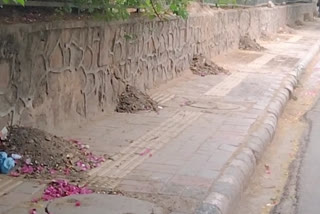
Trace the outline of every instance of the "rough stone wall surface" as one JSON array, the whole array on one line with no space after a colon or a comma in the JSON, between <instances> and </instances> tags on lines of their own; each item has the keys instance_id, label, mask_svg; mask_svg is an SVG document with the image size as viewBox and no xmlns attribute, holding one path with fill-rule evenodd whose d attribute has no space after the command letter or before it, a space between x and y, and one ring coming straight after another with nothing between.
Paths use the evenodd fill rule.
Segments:
<instances>
[{"instance_id":1,"label":"rough stone wall surface","mask_svg":"<svg viewBox=\"0 0 320 214\"><path fill-rule=\"evenodd\" d=\"M46 23L3 25L0 29L0 128L9 123L39 127L45 129L55 129L76 124L114 109L118 95L122 93L126 82L144 91L157 86L180 75L189 66L189 62L194 54L202 53L210 57L238 47L240 36L248 33L257 38L263 33L275 33L281 26L294 23L295 20L300 19L307 13L313 15L314 4L297 4L272 8L261 8L234 10L215 10L191 14L187 20L175 19L167 21L137 19L125 22L104 23L100 22L86 22Z\"/></svg>"}]
</instances>

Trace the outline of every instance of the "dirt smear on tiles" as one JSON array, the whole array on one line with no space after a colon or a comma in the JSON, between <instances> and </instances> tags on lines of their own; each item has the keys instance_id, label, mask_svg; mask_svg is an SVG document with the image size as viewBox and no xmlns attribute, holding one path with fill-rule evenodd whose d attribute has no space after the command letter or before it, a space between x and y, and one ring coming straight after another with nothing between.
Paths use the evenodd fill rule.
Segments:
<instances>
[{"instance_id":1,"label":"dirt smear on tiles","mask_svg":"<svg viewBox=\"0 0 320 214\"><path fill-rule=\"evenodd\" d=\"M258 51L263 51L267 49L261 46L261 45L257 43L255 39L251 39L249 35L244 35L246 36L241 37L239 43L239 49L245 50Z\"/></svg>"},{"instance_id":2,"label":"dirt smear on tiles","mask_svg":"<svg viewBox=\"0 0 320 214\"><path fill-rule=\"evenodd\" d=\"M226 74L230 74L230 72L222 67L221 67L217 65L213 62L207 58L202 55L197 55L193 57L191 64L190 69L193 73L193 74L203 76L211 75Z\"/></svg>"},{"instance_id":3,"label":"dirt smear on tiles","mask_svg":"<svg viewBox=\"0 0 320 214\"><path fill-rule=\"evenodd\" d=\"M92 154L89 150L89 146L82 143L76 140L72 140L68 141L64 139L46 132L39 129L26 127L12 126L7 128L9 129L7 139L0 142L0 151L4 151L11 157L14 153L22 157L16 160L16 166L11 172L11 176L24 176L28 178L40 178L63 177L82 179L85 175L87 170L89 170L98 166L105 161L105 157L99 157Z\"/></svg>"},{"instance_id":4,"label":"dirt smear on tiles","mask_svg":"<svg viewBox=\"0 0 320 214\"><path fill-rule=\"evenodd\" d=\"M115 110L116 112L125 113L134 113L140 111L146 111L144 110L158 112L159 106L158 108L158 103L154 101L151 97L146 94L145 94L136 88L129 85L127 85L125 91L120 95L117 106Z\"/></svg>"}]
</instances>

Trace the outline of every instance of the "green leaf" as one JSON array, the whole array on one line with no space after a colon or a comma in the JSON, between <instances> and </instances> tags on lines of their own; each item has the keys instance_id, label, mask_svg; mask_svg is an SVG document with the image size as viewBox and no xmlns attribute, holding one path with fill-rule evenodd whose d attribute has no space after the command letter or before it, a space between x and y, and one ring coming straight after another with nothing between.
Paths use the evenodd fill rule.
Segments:
<instances>
[{"instance_id":1,"label":"green leaf","mask_svg":"<svg viewBox=\"0 0 320 214\"><path fill-rule=\"evenodd\" d=\"M94 8L93 7L89 7L88 11L89 13L93 13L94 12Z\"/></svg>"},{"instance_id":2,"label":"green leaf","mask_svg":"<svg viewBox=\"0 0 320 214\"><path fill-rule=\"evenodd\" d=\"M188 3L192 0L72 0L74 4L78 6L82 10L79 12L88 12L98 17L102 17L106 20L122 19L126 19L130 18L130 14L126 8L138 8L145 12L142 15L149 17L151 19L160 16L165 19L166 14L172 13L185 19L188 15L187 10ZM24 5L26 0L10 0L12 1L18 1L19 4ZM236 1L234 0L216 0L219 1ZM3 0L4 2L8 2L9 0Z\"/></svg>"},{"instance_id":3,"label":"green leaf","mask_svg":"<svg viewBox=\"0 0 320 214\"><path fill-rule=\"evenodd\" d=\"M17 1L20 5L25 6L25 0L17 0Z\"/></svg>"}]
</instances>

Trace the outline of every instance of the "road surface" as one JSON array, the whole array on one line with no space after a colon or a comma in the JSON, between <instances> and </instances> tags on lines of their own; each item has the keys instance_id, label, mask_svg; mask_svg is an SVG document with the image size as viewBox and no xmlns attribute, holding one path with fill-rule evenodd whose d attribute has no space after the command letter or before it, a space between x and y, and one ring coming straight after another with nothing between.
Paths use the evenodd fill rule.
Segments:
<instances>
[{"instance_id":1,"label":"road surface","mask_svg":"<svg viewBox=\"0 0 320 214\"><path fill-rule=\"evenodd\" d=\"M320 211L320 190L319 186L320 174L320 115L320 99L318 99L317 103L313 109L308 113L307 117L310 125L309 129L309 133L306 140L306 145L305 152L302 159L300 170L298 175L297 194L298 204L297 209L297 213L302 214L318 214Z\"/></svg>"}]
</instances>

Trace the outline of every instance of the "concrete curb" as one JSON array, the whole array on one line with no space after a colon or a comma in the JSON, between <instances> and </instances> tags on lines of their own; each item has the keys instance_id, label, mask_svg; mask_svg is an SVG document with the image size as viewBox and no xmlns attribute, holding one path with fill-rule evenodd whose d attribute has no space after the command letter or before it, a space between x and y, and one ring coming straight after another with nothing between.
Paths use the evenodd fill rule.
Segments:
<instances>
[{"instance_id":1,"label":"concrete curb","mask_svg":"<svg viewBox=\"0 0 320 214\"><path fill-rule=\"evenodd\" d=\"M290 95L293 91L298 82L300 76L315 56L320 50L320 39L310 51L287 76L278 92L274 97L267 108L265 116L259 122L260 125L250 134L244 146L238 154L234 158L224 171L221 176L213 186L210 193L198 208L195 213L198 214L230 214L237 204L241 197L242 192L246 187L254 171L258 161L261 157L266 147L272 140L276 130L278 119L280 116L289 99Z\"/></svg>"}]
</instances>

